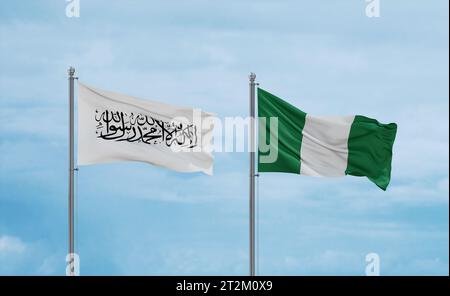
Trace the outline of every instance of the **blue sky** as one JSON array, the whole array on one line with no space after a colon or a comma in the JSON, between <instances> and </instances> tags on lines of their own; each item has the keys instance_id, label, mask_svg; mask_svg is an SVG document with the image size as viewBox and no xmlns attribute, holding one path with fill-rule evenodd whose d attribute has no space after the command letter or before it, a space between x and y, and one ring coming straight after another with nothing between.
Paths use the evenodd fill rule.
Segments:
<instances>
[{"instance_id":1,"label":"blue sky","mask_svg":"<svg viewBox=\"0 0 450 296\"><path fill-rule=\"evenodd\" d=\"M102 88L169 103L196 107L225 116L246 116L248 112L248 72L254 71L261 86L311 114L322 115L361 114L399 125L394 154L391 185L385 193L364 178L319 179L289 174L263 174L259 180L258 274L285 275L364 275L366 253L377 252L381 260L381 275L449 275L449 178L448 1L381 0L381 18L367 18L364 0L332 1L147 1L80 0L80 18L66 18L64 0L42 1L1 1L0 10L0 274L64 274L67 245L68 117L67 90L67 67L74 66L81 81ZM77 178L77 249L81 259L81 273L85 275L160 275L164 274L243 275L248 273L248 157L242 153L215 153L215 176L177 173L140 163L107 164L80 168Z\"/></svg>"}]
</instances>

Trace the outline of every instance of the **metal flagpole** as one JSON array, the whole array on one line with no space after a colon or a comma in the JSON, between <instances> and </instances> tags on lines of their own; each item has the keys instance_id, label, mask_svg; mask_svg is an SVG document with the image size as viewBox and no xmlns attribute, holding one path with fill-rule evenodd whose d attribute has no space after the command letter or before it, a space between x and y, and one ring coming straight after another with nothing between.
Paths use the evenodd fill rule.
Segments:
<instances>
[{"instance_id":1,"label":"metal flagpole","mask_svg":"<svg viewBox=\"0 0 450 296\"><path fill-rule=\"evenodd\" d=\"M250 97L250 185L249 212L250 238L250 276L255 276L255 84L256 75L254 73L250 73L249 77Z\"/></svg>"},{"instance_id":2,"label":"metal flagpole","mask_svg":"<svg viewBox=\"0 0 450 296\"><path fill-rule=\"evenodd\" d=\"M69 206L69 245L69 275L75 275L74 264L75 264L74 259L75 248L74 239L74 173L75 169L74 164L74 78L75 70L72 66L68 69L69 81L69 198L68 202Z\"/></svg>"}]
</instances>

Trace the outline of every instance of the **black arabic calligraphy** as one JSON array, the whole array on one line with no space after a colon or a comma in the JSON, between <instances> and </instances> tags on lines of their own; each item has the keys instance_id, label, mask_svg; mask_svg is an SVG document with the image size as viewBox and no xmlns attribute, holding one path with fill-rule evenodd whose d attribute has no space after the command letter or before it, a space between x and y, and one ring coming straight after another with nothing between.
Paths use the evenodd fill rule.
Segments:
<instances>
[{"instance_id":1,"label":"black arabic calligraphy","mask_svg":"<svg viewBox=\"0 0 450 296\"><path fill-rule=\"evenodd\" d=\"M190 148L197 146L197 127L191 123L187 124L162 121L145 114L129 112L113 111L107 109L103 111L95 110L96 131L97 137L106 140L134 142L149 144L163 144L169 147L173 145L177 145Z\"/></svg>"}]
</instances>

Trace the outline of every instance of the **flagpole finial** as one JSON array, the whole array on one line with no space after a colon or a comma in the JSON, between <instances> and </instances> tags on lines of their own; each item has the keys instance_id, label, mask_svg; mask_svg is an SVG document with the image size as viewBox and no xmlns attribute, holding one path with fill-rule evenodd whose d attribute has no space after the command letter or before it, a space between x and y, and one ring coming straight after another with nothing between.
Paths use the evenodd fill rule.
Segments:
<instances>
[{"instance_id":1,"label":"flagpole finial","mask_svg":"<svg viewBox=\"0 0 450 296\"><path fill-rule=\"evenodd\" d=\"M73 76L75 72L75 68L73 67L69 67L68 72L69 76Z\"/></svg>"},{"instance_id":2,"label":"flagpole finial","mask_svg":"<svg viewBox=\"0 0 450 296\"><path fill-rule=\"evenodd\" d=\"M256 74L252 72L251 72L249 76L250 81L253 82L254 82L256 78Z\"/></svg>"}]
</instances>

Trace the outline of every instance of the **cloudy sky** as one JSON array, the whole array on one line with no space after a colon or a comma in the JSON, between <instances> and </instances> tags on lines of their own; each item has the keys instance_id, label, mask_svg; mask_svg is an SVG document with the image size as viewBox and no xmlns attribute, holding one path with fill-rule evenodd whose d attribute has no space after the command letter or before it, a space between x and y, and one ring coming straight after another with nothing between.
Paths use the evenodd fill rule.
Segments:
<instances>
[{"instance_id":1,"label":"cloudy sky","mask_svg":"<svg viewBox=\"0 0 450 296\"><path fill-rule=\"evenodd\" d=\"M65 273L67 245L68 119L67 68L74 65L80 81L102 88L174 104L197 107L224 116L246 116L248 112L248 72L254 71L261 86L309 113L319 115L361 114L399 125L394 151L392 184L385 193L365 178L319 179L289 174L264 174L259 178L258 211L258 274L289 275L364 275L366 254L376 252L381 258L381 275L449 274L449 176L448 1L380 0L380 18L367 18L364 0L331 1L237 1L155 1L80 0L80 18L67 18L65 0L40 0L36 1L1 1L0 11L0 274L30 274L61 275ZM77 176L76 247L81 259L81 275L160 275L164 274L243 275L248 273L248 156L243 153L215 153L215 176L177 173L141 163L107 164L80 168Z\"/></svg>"}]
</instances>

